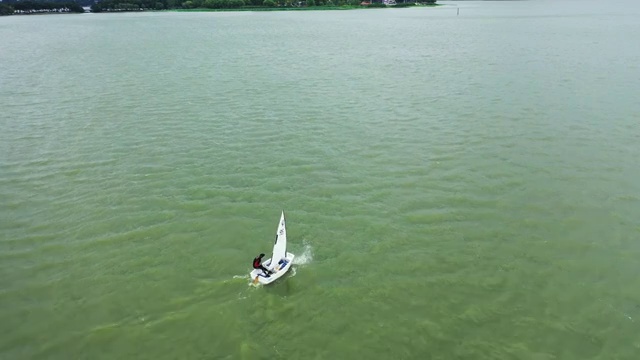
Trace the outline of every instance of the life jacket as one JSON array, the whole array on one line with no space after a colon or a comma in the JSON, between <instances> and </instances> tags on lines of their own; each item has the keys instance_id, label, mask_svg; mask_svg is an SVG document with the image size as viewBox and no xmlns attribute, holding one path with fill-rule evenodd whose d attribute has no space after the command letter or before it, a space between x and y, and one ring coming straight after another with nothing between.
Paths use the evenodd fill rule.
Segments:
<instances>
[{"instance_id":1,"label":"life jacket","mask_svg":"<svg viewBox=\"0 0 640 360\"><path fill-rule=\"evenodd\" d=\"M261 259L259 257L255 257L257 258L254 258L253 263L253 268L260 268L261 264Z\"/></svg>"}]
</instances>

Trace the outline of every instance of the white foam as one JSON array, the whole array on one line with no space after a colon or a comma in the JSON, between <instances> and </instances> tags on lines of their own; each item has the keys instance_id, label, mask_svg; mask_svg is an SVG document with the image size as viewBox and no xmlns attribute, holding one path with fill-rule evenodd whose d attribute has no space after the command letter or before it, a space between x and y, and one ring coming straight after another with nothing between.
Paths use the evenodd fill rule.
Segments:
<instances>
[{"instance_id":1,"label":"white foam","mask_svg":"<svg viewBox=\"0 0 640 360\"><path fill-rule=\"evenodd\" d=\"M250 277L247 273L247 275L233 275L232 278L228 278L222 281L222 282L226 284L227 283L235 282L235 280L242 279L250 279Z\"/></svg>"},{"instance_id":2,"label":"white foam","mask_svg":"<svg viewBox=\"0 0 640 360\"><path fill-rule=\"evenodd\" d=\"M293 261L294 266L295 265L303 265L308 264L313 260L312 249L311 245L305 243L303 253L300 255L296 255L296 256Z\"/></svg>"}]
</instances>

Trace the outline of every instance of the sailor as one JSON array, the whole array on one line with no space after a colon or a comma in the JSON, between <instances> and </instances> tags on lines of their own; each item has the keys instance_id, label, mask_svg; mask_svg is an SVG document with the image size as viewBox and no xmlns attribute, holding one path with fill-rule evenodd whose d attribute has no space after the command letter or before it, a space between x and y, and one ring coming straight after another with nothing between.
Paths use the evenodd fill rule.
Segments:
<instances>
[{"instance_id":1,"label":"sailor","mask_svg":"<svg viewBox=\"0 0 640 360\"><path fill-rule=\"evenodd\" d=\"M262 258L266 255L263 253L261 253L258 257L254 258L253 263L253 268L256 269L262 269L266 277L270 277L271 271L267 269L261 264L262 260Z\"/></svg>"}]
</instances>

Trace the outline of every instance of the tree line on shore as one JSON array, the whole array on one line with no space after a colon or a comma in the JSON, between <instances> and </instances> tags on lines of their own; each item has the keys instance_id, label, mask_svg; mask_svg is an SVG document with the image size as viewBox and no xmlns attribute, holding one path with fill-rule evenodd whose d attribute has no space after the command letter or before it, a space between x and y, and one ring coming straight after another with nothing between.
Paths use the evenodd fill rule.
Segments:
<instances>
[{"instance_id":1,"label":"tree line on shore","mask_svg":"<svg viewBox=\"0 0 640 360\"><path fill-rule=\"evenodd\" d=\"M82 5L77 2L66 0L62 1L48 0L41 1L35 0L29 0L25 1L3 1L0 5L0 15L12 15L16 13L21 14L37 13L58 12L83 13L84 11Z\"/></svg>"},{"instance_id":2,"label":"tree line on shore","mask_svg":"<svg viewBox=\"0 0 640 360\"><path fill-rule=\"evenodd\" d=\"M363 4L363 0L103 0L91 5L92 12L117 11L163 10L166 9L197 9L199 8L220 9L255 8L266 7L303 7L322 6L326 7L337 6L359 6ZM367 7L385 7L381 0L364 0ZM419 0L420 3L427 4L435 4L437 0ZM415 0L405 3L408 5L413 5ZM397 4L401 6L405 4Z\"/></svg>"},{"instance_id":3,"label":"tree line on shore","mask_svg":"<svg viewBox=\"0 0 640 360\"><path fill-rule=\"evenodd\" d=\"M0 15L24 14L50 12L71 12L80 13L84 12L83 6L91 6L91 12L133 11L175 9L196 9L200 8L217 9L257 8L296 7L317 7L348 6L385 7L381 0L104 0L96 2L92 0L28 0L24 1L18 0L5 0L0 5ZM424 4L435 4L436 0L418 0ZM413 1L405 3L400 3L396 6L413 5Z\"/></svg>"}]
</instances>

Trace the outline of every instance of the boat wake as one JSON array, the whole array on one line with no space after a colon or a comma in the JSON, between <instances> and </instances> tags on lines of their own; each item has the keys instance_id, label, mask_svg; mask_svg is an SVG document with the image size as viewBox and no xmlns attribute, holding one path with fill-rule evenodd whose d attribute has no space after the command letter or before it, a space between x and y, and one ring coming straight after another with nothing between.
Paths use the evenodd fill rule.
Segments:
<instances>
[{"instance_id":1,"label":"boat wake","mask_svg":"<svg viewBox=\"0 0 640 360\"><path fill-rule=\"evenodd\" d=\"M305 265L310 263L313 259L312 249L311 245L305 243L303 252L301 255L297 255L293 260L293 265Z\"/></svg>"},{"instance_id":2,"label":"boat wake","mask_svg":"<svg viewBox=\"0 0 640 360\"><path fill-rule=\"evenodd\" d=\"M233 283L237 282L241 280L250 280L250 276L248 275L233 275L232 278L229 278L222 280L223 285L224 284Z\"/></svg>"}]
</instances>

